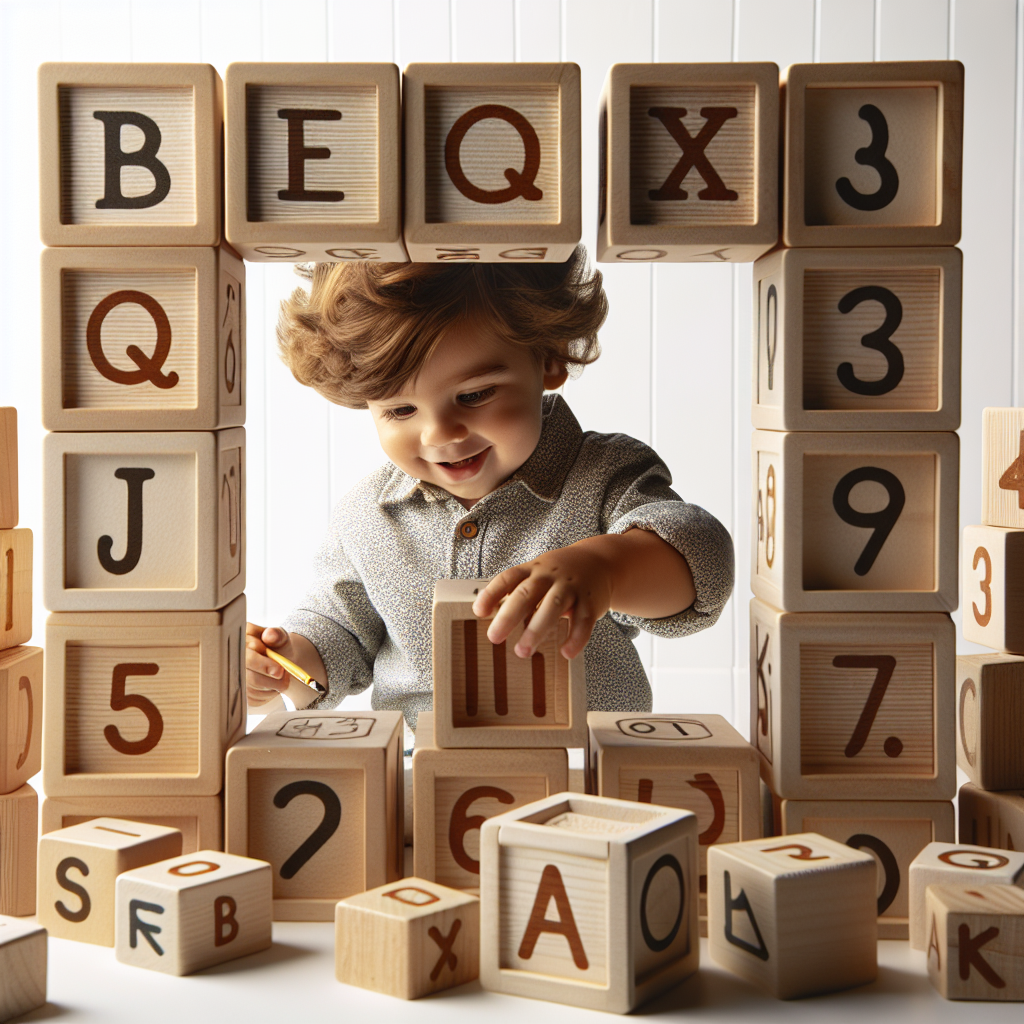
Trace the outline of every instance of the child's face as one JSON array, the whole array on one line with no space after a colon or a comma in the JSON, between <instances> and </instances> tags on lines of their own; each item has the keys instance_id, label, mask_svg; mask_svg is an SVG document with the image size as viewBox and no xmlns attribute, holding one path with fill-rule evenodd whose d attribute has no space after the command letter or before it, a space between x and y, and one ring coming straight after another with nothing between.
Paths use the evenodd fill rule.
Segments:
<instances>
[{"instance_id":1,"label":"child's face","mask_svg":"<svg viewBox=\"0 0 1024 1024\"><path fill-rule=\"evenodd\" d=\"M407 383L400 394L382 400L368 402L384 453L394 464L413 477L440 486L459 499L467 508L506 481L531 456L541 433L541 397L545 389L558 388L566 379L565 367L551 360L540 363L529 349L514 346L495 337L487 328L470 321L456 325L444 336L415 379Z\"/></svg>"}]
</instances>

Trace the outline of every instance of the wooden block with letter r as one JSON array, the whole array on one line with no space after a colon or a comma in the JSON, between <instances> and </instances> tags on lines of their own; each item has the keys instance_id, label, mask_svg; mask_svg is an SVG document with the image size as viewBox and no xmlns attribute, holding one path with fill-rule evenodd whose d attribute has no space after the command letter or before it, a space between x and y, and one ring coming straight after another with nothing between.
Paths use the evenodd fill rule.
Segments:
<instances>
[{"instance_id":1,"label":"wooden block with letter r","mask_svg":"<svg viewBox=\"0 0 1024 1024\"><path fill-rule=\"evenodd\" d=\"M969 526L964 528L962 554L963 606L963 631L965 639L998 650L1024 654L1024 531L993 526Z\"/></svg>"},{"instance_id":2,"label":"wooden block with letter r","mask_svg":"<svg viewBox=\"0 0 1024 1024\"><path fill-rule=\"evenodd\" d=\"M0 651L26 643L32 635L33 534L29 528L0 530Z\"/></svg>"},{"instance_id":3,"label":"wooden block with letter r","mask_svg":"<svg viewBox=\"0 0 1024 1024\"><path fill-rule=\"evenodd\" d=\"M0 407L0 530L10 530L17 526L19 513L18 490L18 458L17 413L14 407Z\"/></svg>"},{"instance_id":4,"label":"wooden block with letter r","mask_svg":"<svg viewBox=\"0 0 1024 1024\"><path fill-rule=\"evenodd\" d=\"M12 793L0 795L0 914L19 916L32 915L36 910L36 847L38 812L38 798L33 788L27 783Z\"/></svg>"},{"instance_id":5,"label":"wooden block with letter r","mask_svg":"<svg viewBox=\"0 0 1024 1024\"><path fill-rule=\"evenodd\" d=\"M1011 655L989 654L957 657L957 763L975 785L986 790L1007 790L1024 789L1024 658Z\"/></svg>"},{"instance_id":6,"label":"wooden block with letter r","mask_svg":"<svg viewBox=\"0 0 1024 1024\"><path fill-rule=\"evenodd\" d=\"M983 413L982 464L982 520L985 525L1024 530L1024 408L986 408Z\"/></svg>"},{"instance_id":7,"label":"wooden block with letter r","mask_svg":"<svg viewBox=\"0 0 1024 1024\"><path fill-rule=\"evenodd\" d=\"M0 794L9 793L19 788L41 769L41 738L43 679L43 649L36 647L16 647L0 653Z\"/></svg>"},{"instance_id":8,"label":"wooden block with letter r","mask_svg":"<svg viewBox=\"0 0 1024 1024\"><path fill-rule=\"evenodd\" d=\"M999 849L1017 851L1024 851L1024 790L989 792L969 783L960 787L958 794L958 825L960 842L978 844Z\"/></svg>"},{"instance_id":9,"label":"wooden block with letter r","mask_svg":"<svg viewBox=\"0 0 1024 1024\"><path fill-rule=\"evenodd\" d=\"M46 1001L47 977L47 931L32 921L22 921L13 917L0 915L0 988L0 1021L7 1021L44 1005Z\"/></svg>"}]
</instances>

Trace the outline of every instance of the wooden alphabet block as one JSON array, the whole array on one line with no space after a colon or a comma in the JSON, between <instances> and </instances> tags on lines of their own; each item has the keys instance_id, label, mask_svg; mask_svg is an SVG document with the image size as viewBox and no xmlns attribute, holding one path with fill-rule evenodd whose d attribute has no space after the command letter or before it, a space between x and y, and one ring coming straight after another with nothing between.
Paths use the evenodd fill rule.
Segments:
<instances>
[{"instance_id":1,"label":"wooden alphabet block","mask_svg":"<svg viewBox=\"0 0 1024 1024\"><path fill-rule=\"evenodd\" d=\"M221 79L211 64L175 64L43 63L39 69L41 238L46 246L214 246L220 241L221 205L223 95Z\"/></svg>"},{"instance_id":2,"label":"wooden alphabet block","mask_svg":"<svg viewBox=\"0 0 1024 1024\"><path fill-rule=\"evenodd\" d=\"M405 190L404 236L410 257L413 261L565 262L581 238L580 101L580 68L574 63L429 64L412 63L404 70L402 96L404 126Z\"/></svg>"},{"instance_id":3,"label":"wooden alphabet block","mask_svg":"<svg viewBox=\"0 0 1024 1024\"><path fill-rule=\"evenodd\" d=\"M955 832L953 803L946 801L804 801L782 800L780 812L781 835L806 832L813 832L873 855L878 873L877 889L878 937L884 939L907 939L909 932L913 895L908 884L912 862L930 843L952 843Z\"/></svg>"},{"instance_id":4,"label":"wooden alphabet block","mask_svg":"<svg viewBox=\"0 0 1024 1024\"><path fill-rule=\"evenodd\" d=\"M802 833L788 836L712 847L708 856L709 953L716 962L770 992L775 998L786 999L839 990L873 981L877 974L876 874L873 856L814 833Z\"/></svg>"},{"instance_id":5,"label":"wooden alphabet block","mask_svg":"<svg viewBox=\"0 0 1024 1024\"><path fill-rule=\"evenodd\" d=\"M677 64L668 63L616 64L609 69L601 101L601 168L597 254L598 262L750 262L769 250L778 240L778 197L779 67L772 62L755 63Z\"/></svg>"},{"instance_id":6,"label":"wooden alphabet block","mask_svg":"<svg viewBox=\"0 0 1024 1024\"><path fill-rule=\"evenodd\" d=\"M1015 887L1000 885L928 885L927 894L928 939L927 960L929 980L944 998L1001 1001L1024 1001L1024 893Z\"/></svg>"},{"instance_id":7,"label":"wooden alphabet block","mask_svg":"<svg viewBox=\"0 0 1024 1024\"><path fill-rule=\"evenodd\" d=\"M25 784L13 793L0 795L0 913L17 917L34 914L36 910L36 845L38 810L38 796L30 785Z\"/></svg>"},{"instance_id":8,"label":"wooden alphabet block","mask_svg":"<svg viewBox=\"0 0 1024 1024\"><path fill-rule=\"evenodd\" d=\"M115 956L120 962L181 976L268 948L272 945L271 868L266 862L211 850L202 850L134 869L119 876L116 883Z\"/></svg>"},{"instance_id":9,"label":"wooden alphabet block","mask_svg":"<svg viewBox=\"0 0 1024 1024\"><path fill-rule=\"evenodd\" d=\"M43 345L43 425L50 431L125 431L212 430L245 422L245 265L226 248L50 248L42 253Z\"/></svg>"},{"instance_id":10,"label":"wooden alphabet block","mask_svg":"<svg viewBox=\"0 0 1024 1024\"><path fill-rule=\"evenodd\" d=\"M125 871L180 855L182 848L181 833L175 829L112 818L103 817L42 835L38 845L38 870L39 892L37 918L53 936L113 947L115 914L114 887L116 877Z\"/></svg>"},{"instance_id":11,"label":"wooden alphabet block","mask_svg":"<svg viewBox=\"0 0 1024 1024\"><path fill-rule=\"evenodd\" d=\"M982 520L985 525L1024 530L1024 408L986 408L983 413L982 468Z\"/></svg>"},{"instance_id":12,"label":"wooden alphabet block","mask_svg":"<svg viewBox=\"0 0 1024 1024\"><path fill-rule=\"evenodd\" d=\"M213 796L222 790L224 751L245 733L246 716L244 665L245 595L219 612L161 613L57 613L48 618L44 728L47 752L43 766L45 790L49 796L83 797L138 796Z\"/></svg>"},{"instance_id":13,"label":"wooden alphabet block","mask_svg":"<svg viewBox=\"0 0 1024 1024\"><path fill-rule=\"evenodd\" d=\"M567 635L567 620L560 619L556 637L547 638L529 660L517 657L513 650L524 629L519 625L502 644L492 645L486 635L490 620L477 619L471 607L485 580L439 580L435 585L432 626L433 630L434 741L439 748L510 748L581 747L586 745L586 687L583 655L568 661L558 652Z\"/></svg>"},{"instance_id":14,"label":"wooden alphabet block","mask_svg":"<svg viewBox=\"0 0 1024 1024\"><path fill-rule=\"evenodd\" d=\"M598 797L561 793L489 819L481 828L481 982L486 989L623 1014L674 985L697 970L699 954L698 924L697 819L693 813Z\"/></svg>"},{"instance_id":15,"label":"wooden alphabet block","mask_svg":"<svg viewBox=\"0 0 1024 1024\"><path fill-rule=\"evenodd\" d=\"M955 627L948 616L939 614L786 614L756 600L751 602L751 734L761 757L761 775L779 797L804 800L949 800L956 792L954 738Z\"/></svg>"},{"instance_id":16,"label":"wooden alphabet block","mask_svg":"<svg viewBox=\"0 0 1024 1024\"><path fill-rule=\"evenodd\" d=\"M269 861L273 870L274 919L278 920L333 920L335 904L344 897L403 877L404 804L403 721L401 713L388 711L339 714L336 710L269 713L255 729L229 750L226 761L225 850Z\"/></svg>"},{"instance_id":17,"label":"wooden alphabet block","mask_svg":"<svg viewBox=\"0 0 1024 1024\"><path fill-rule=\"evenodd\" d=\"M10 793L18 789L41 769L41 738L43 679L43 649L35 647L17 647L0 653L0 794Z\"/></svg>"},{"instance_id":18,"label":"wooden alphabet block","mask_svg":"<svg viewBox=\"0 0 1024 1024\"><path fill-rule=\"evenodd\" d=\"M479 976L480 903L476 896L417 877L411 877L345 898L337 904L335 920L335 959L337 981L410 1000L471 981Z\"/></svg>"},{"instance_id":19,"label":"wooden alphabet block","mask_svg":"<svg viewBox=\"0 0 1024 1024\"><path fill-rule=\"evenodd\" d=\"M752 440L753 500L751 582L755 596L785 611L951 611L958 602L959 440L954 433L827 433L755 431Z\"/></svg>"},{"instance_id":20,"label":"wooden alphabet block","mask_svg":"<svg viewBox=\"0 0 1024 1024\"><path fill-rule=\"evenodd\" d=\"M960 239L961 217L964 67L959 61L793 64L784 72L784 140L783 241L786 246L953 246Z\"/></svg>"},{"instance_id":21,"label":"wooden alphabet block","mask_svg":"<svg viewBox=\"0 0 1024 1024\"><path fill-rule=\"evenodd\" d=\"M26 643L32 637L32 586L33 564L33 536L30 528L0 530L0 626L0 651Z\"/></svg>"},{"instance_id":22,"label":"wooden alphabet block","mask_svg":"<svg viewBox=\"0 0 1024 1024\"><path fill-rule=\"evenodd\" d=\"M966 639L994 649L1024 654L1024 531L991 526L969 526L964 528L962 552L963 606L963 632Z\"/></svg>"},{"instance_id":23,"label":"wooden alphabet block","mask_svg":"<svg viewBox=\"0 0 1024 1024\"><path fill-rule=\"evenodd\" d=\"M46 1001L47 975L47 931L32 921L25 921L9 916L0 916L0 1021L7 1021L44 1005Z\"/></svg>"},{"instance_id":24,"label":"wooden alphabet block","mask_svg":"<svg viewBox=\"0 0 1024 1024\"><path fill-rule=\"evenodd\" d=\"M44 600L51 611L160 610L203 610L222 607L243 593L245 581L245 431L240 427L216 432L48 434L44 440L44 526L49 539L43 554Z\"/></svg>"},{"instance_id":25,"label":"wooden alphabet block","mask_svg":"<svg viewBox=\"0 0 1024 1024\"><path fill-rule=\"evenodd\" d=\"M961 786L958 795L958 817L959 841L963 843L979 844L1004 850L1024 851L1024 790L1000 792L988 792L968 783Z\"/></svg>"},{"instance_id":26,"label":"wooden alphabet block","mask_svg":"<svg viewBox=\"0 0 1024 1024\"><path fill-rule=\"evenodd\" d=\"M1010 655L990 654L957 657L957 763L975 785L987 790L1003 790L1024 789L1024 658ZM964 614L965 636L968 615Z\"/></svg>"},{"instance_id":27,"label":"wooden alphabet block","mask_svg":"<svg viewBox=\"0 0 1024 1024\"><path fill-rule=\"evenodd\" d=\"M0 530L11 530L17 526L19 513L18 492L18 457L17 416L16 409L12 407L0 407Z\"/></svg>"}]
</instances>

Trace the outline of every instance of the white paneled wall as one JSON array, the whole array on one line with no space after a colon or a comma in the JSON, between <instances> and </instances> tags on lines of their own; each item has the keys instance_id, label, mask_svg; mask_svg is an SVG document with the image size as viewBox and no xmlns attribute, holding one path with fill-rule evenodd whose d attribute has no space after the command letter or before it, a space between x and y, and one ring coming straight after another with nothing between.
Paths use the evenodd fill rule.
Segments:
<instances>
[{"instance_id":1,"label":"white paneled wall","mask_svg":"<svg viewBox=\"0 0 1024 1024\"><path fill-rule=\"evenodd\" d=\"M584 241L591 245L596 221L596 105L606 70L613 62L765 60L788 62L956 57L966 64L964 205L964 322L962 522L980 519L980 409L1024 402L1024 308L1021 276L1024 42L1024 0L301 0L0 0L0 310L0 403L20 411L22 524L38 531L41 519L39 395L39 300L35 67L44 60L211 62L222 72L235 60L294 61L577 61L582 68ZM726 523L736 540L738 592L715 629L685 641L641 640L641 650L652 674L657 710L720 711L746 729L749 490L750 267L721 265L604 267L611 305L601 360L565 391L584 428L625 431L653 444L669 463L683 497L704 505ZM380 456L368 414L336 408L295 383L277 360L274 330L278 303L297 282L288 266L248 265L248 601L252 619L277 622L301 595L331 508L354 481L379 464ZM44 610L36 600L36 639L41 641Z\"/></svg>"}]
</instances>

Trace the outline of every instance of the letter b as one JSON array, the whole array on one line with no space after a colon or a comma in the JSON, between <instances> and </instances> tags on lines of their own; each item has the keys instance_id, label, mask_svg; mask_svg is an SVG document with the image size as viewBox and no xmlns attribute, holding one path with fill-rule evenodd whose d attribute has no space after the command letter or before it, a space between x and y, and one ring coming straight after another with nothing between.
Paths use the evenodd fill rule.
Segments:
<instances>
[{"instance_id":1,"label":"letter b","mask_svg":"<svg viewBox=\"0 0 1024 1024\"><path fill-rule=\"evenodd\" d=\"M234 941L238 934L239 927L236 916L237 906L235 899L230 896L218 896L214 904L214 916L215 920L214 939L215 946L220 947Z\"/></svg>"},{"instance_id":2,"label":"letter b","mask_svg":"<svg viewBox=\"0 0 1024 1024\"><path fill-rule=\"evenodd\" d=\"M155 156L163 139L159 127L149 116L133 111L95 111L93 117L104 124L104 157L105 195L95 203L96 209L146 209L157 205L168 196L171 185L169 169ZM128 197L121 192L121 169L126 166L142 166L154 176L154 187L148 194ZM131 125L143 131L144 143L137 151L125 152L121 146L121 128L126 125Z\"/></svg>"}]
</instances>

